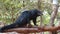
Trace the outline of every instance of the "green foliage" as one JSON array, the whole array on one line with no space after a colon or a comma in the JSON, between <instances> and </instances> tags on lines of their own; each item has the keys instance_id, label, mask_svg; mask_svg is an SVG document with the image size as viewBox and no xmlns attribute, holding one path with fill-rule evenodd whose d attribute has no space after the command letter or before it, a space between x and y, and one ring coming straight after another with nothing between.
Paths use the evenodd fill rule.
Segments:
<instances>
[{"instance_id":1,"label":"green foliage","mask_svg":"<svg viewBox=\"0 0 60 34\"><path fill-rule=\"evenodd\" d=\"M18 16L19 16L24 9L28 9L29 10L30 9L37 8L38 5L36 4L38 3L37 0L32 0L30 3L30 0L24 0L24 2L23 4L23 0L0 0L0 20L1 20L7 23L11 23L15 21ZM43 14L44 12L43 18L43 23L45 24L49 23L50 16L52 11L52 6L50 2L49 4L50 0L46 1L47 0L42 0L41 4L39 5L42 7L40 7L43 12ZM38 19L39 21L36 22L40 22L40 16ZM44 13L45 12L46 12L48 13ZM11 20L13 19L14 21ZM23 5L24 5L24 6L23 7ZM26 8L26 6L27 6L27 7ZM14 20L14 19L15 19L15 20Z\"/></svg>"},{"instance_id":2,"label":"green foliage","mask_svg":"<svg viewBox=\"0 0 60 34\"><path fill-rule=\"evenodd\" d=\"M45 12L42 14L44 14L43 17L43 22L44 24L48 24L49 23L50 15L49 16L48 12L43 11Z\"/></svg>"},{"instance_id":3,"label":"green foliage","mask_svg":"<svg viewBox=\"0 0 60 34\"><path fill-rule=\"evenodd\" d=\"M7 22L5 23L10 23L15 21L16 20L12 21L12 19L16 19L18 15L22 12L21 9L24 8L23 5L24 4L25 6L30 6L25 9L29 9L34 8L34 3L29 1L24 1L24 3L23 2L23 0L0 0L0 13L1 17L0 15L0 20Z\"/></svg>"}]
</instances>

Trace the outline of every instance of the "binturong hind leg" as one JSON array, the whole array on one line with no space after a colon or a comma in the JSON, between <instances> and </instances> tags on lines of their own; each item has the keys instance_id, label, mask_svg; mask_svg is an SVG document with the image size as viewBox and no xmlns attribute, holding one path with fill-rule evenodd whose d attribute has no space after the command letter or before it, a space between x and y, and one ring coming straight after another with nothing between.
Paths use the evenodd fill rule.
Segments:
<instances>
[{"instance_id":1,"label":"binturong hind leg","mask_svg":"<svg viewBox=\"0 0 60 34\"><path fill-rule=\"evenodd\" d=\"M8 30L9 29L18 27L18 24L17 23L13 23L15 24L8 25L1 28L0 27L0 32L4 32L4 30Z\"/></svg>"}]
</instances>

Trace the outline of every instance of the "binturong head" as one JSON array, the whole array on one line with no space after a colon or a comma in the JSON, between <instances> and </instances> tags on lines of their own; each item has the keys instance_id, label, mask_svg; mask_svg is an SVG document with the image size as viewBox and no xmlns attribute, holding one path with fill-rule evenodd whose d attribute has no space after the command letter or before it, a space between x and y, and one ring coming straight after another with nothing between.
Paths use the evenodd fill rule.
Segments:
<instances>
[{"instance_id":1,"label":"binturong head","mask_svg":"<svg viewBox=\"0 0 60 34\"><path fill-rule=\"evenodd\" d=\"M43 14L43 12L39 10L38 10L37 14L38 16L42 16Z\"/></svg>"},{"instance_id":2,"label":"binturong head","mask_svg":"<svg viewBox=\"0 0 60 34\"><path fill-rule=\"evenodd\" d=\"M38 16L42 16L43 14L44 13L40 10L36 9L34 9L35 14Z\"/></svg>"}]
</instances>

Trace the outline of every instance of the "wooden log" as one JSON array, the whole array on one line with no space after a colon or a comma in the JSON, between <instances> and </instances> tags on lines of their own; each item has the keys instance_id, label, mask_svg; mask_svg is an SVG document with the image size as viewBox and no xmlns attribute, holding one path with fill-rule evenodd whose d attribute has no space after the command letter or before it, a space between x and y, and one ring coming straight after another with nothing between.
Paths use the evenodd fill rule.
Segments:
<instances>
[{"instance_id":1,"label":"wooden log","mask_svg":"<svg viewBox=\"0 0 60 34\"><path fill-rule=\"evenodd\" d=\"M29 28L15 28L7 30L4 31L7 32L13 32L24 33L31 33L42 32L49 31L53 31L60 30L60 26L56 27L41 27L43 28L39 27L37 27L33 28L35 27Z\"/></svg>"}]
</instances>

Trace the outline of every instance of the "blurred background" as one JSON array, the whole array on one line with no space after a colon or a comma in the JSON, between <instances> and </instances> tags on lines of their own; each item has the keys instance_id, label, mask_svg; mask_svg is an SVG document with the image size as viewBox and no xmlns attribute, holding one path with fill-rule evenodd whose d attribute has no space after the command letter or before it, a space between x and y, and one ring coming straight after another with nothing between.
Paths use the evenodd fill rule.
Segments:
<instances>
[{"instance_id":1,"label":"blurred background","mask_svg":"<svg viewBox=\"0 0 60 34\"><path fill-rule=\"evenodd\" d=\"M26 10L35 9L33 8L40 9L42 11L44 15L43 14L42 19L43 20L42 23L45 24L49 24L50 17L53 10L52 11L52 7L53 3L52 4L53 0L0 0L0 24L1 26L8 25L14 23L14 22L23 11ZM54 23L57 27L59 23L58 23L60 20L60 6L58 9L58 12L54 22ZM40 20L41 18L39 17L38 16L37 21L38 23L36 24L40 25L40 21L42 21ZM60 0L58 0L58 4L60 5ZM32 25L34 24L32 23L31 23Z\"/></svg>"}]
</instances>

